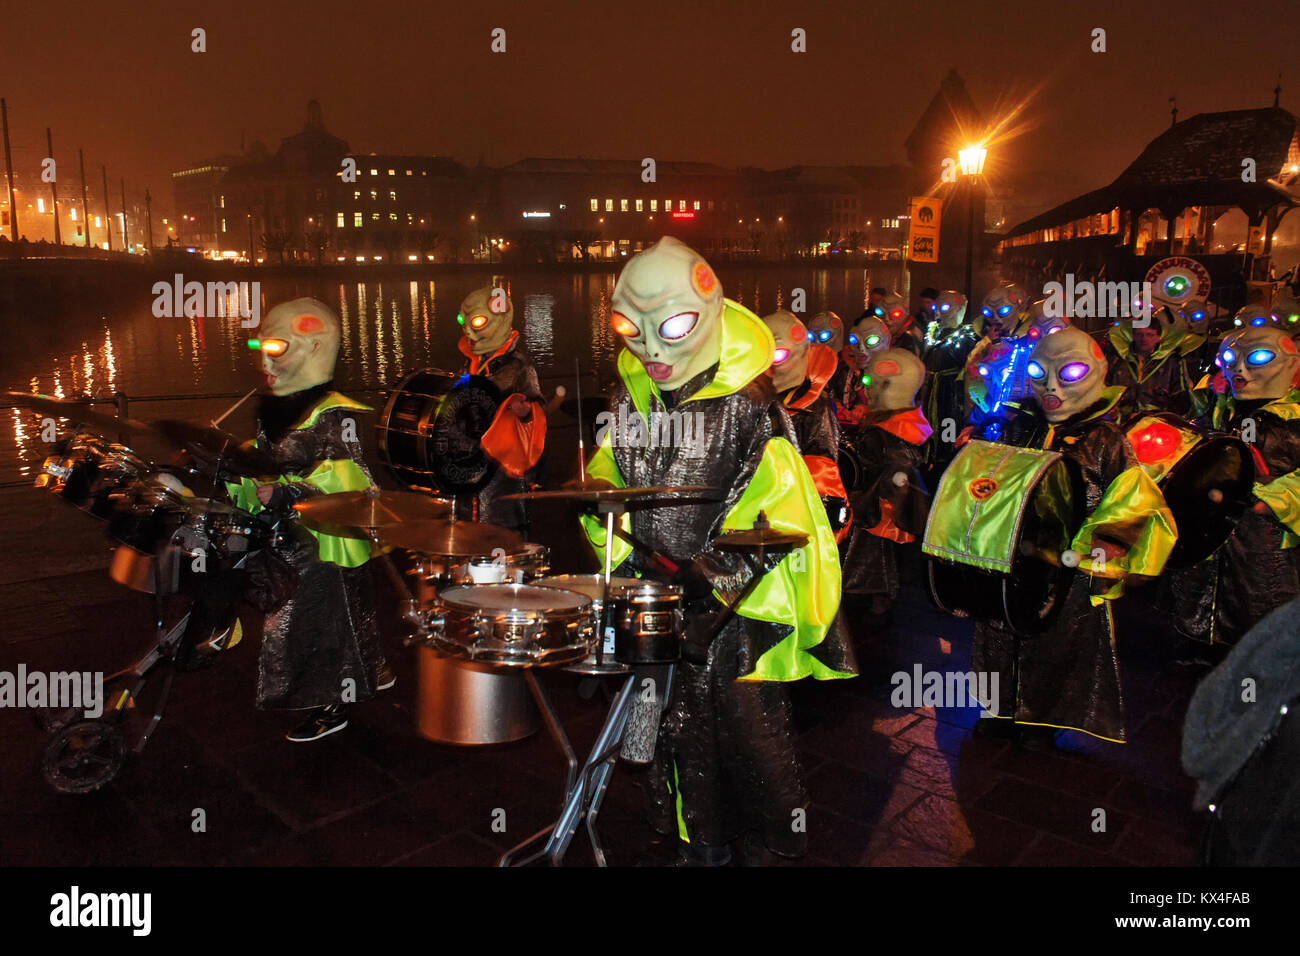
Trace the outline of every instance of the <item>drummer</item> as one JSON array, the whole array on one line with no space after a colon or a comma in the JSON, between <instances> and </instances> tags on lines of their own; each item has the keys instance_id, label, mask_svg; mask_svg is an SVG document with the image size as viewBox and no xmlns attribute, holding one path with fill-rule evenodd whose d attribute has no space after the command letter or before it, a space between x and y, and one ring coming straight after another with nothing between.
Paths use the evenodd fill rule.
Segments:
<instances>
[{"instance_id":1,"label":"drummer","mask_svg":"<svg viewBox=\"0 0 1300 956\"><path fill-rule=\"evenodd\" d=\"M539 462L545 447L547 424L536 368L529 354L519 343L519 331L513 328L513 303L502 286L474 289L461 303L458 321L464 331L458 347L467 360L462 370L468 374L485 376L502 392L502 402L493 421L480 440L483 451L498 465L494 475L477 495L478 520L519 531L527 526L527 514L524 501L501 501L503 496L523 491L537 479ZM467 502L457 502L458 517L468 518L473 507Z\"/></svg>"},{"instance_id":2,"label":"drummer","mask_svg":"<svg viewBox=\"0 0 1300 956\"><path fill-rule=\"evenodd\" d=\"M1173 518L1155 483L1141 468L1125 434L1109 417L1124 390L1105 386L1107 368L1101 346L1079 328L1067 327L1037 340L1026 367L1033 391L1011 423L1005 441L1016 446L1057 451L1077 464L1083 475L1087 517L1060 561L1076 568L1059 617L1046 633L1021 642L1000 621L977 622L972 657L975 672L1002 673L997 720L980 720L975 727L985 733L1006 727L1031 749L1051 747L1058 729L1074 729L1115 743L1125 741L1123 706L1109 601L1120 596L1125 578L1158 576L1177 538Z\"/></svg>"},{"instance_id":3,"label":"drummer","mask_svg":"<svg viewBox=\"0 0 1300 956\"><path fill-rule=\"evenodd\" d=\"M1216 362L1228 384L1229 392L1220 397L1208 423L1216 430L1226 431L1249 443L1256 465L1254 503L1210 561L1169 578L1177 613L1174 625L1184 636L1211 643L1233 644L1263 616L1300 594L1300 387L1300 353L1285 329L1272 325L1248 326L1228 334L1220 345Z\"/></svg>"},{"instance_id":4,"label":"drummer","mask_svg":"<svg viewBox=\"0 0 1300 956\"><path fill-rule=\"evenodd\" d=\"M747 309L726 299L716 275L703 258L675 238L666 237L630 259L615 285L611 323L626 345L617 358L621 384L610 397L612 412L641 416L648 425L666 412L696 416L704 450L661 444L649 451L606 434L586 473L619 486L709 485L718 493L636 510L621 519L640 549L616 539L612 558L620 573L656 571L651 549L681 565L674 578L686 604L683 662L676 673L646 789L655 829L681 838L679 862L696 865L722 865L730 859L729 843L743 835L747 863L802 855L807 836L790 821L807 802L794 745L785 683L811 676L820 679L848 677L856 672L848 642L832 625L839 603L839 565L834 538L814 482L796 448L793 428L767 374L774 357L774 340L766 325ZM725 530L750 529L762 513L773 530L809 535L808 545L776 561L728 620L723 606L737 600L751 578L742 555L710 543ZM589 517L583 525L603 564L606 543L603 522Z\"/></svg>"},{"instance_id":5,"label":"drummer","mask_svg":"<svg viewBox=\"0 0 1300 956\"><path fill-rule=\"evenodd\" d=\"M772 366L773 384L794 425L798 447L827 509L837 540L842 540L848 531L847 497L838 466L840 432L831 401L825 391L839 363L835 354L827 345L810 344L808 330L792 312L779 310L762 319L774 336L776 348Z\"/></svg>"},{"instance_id":6,"label":"drummer","mask_svg":"<svg viewBox=\"0 0 1300 956\"><path fill-rule=\"evenodd\" d=\"M347 727L344 704L366 700L395 681L381 652L369 567L370 545L365 540L322 533L293 522L282 544L260 553L252 573L257 603L272 607L264 623L256 699L260 708L307 711L303 723L286 737L292 742L313 742ZM268 451L282 471L275 478L244 479L228 486L236 505L254 513L266 510L292 516L291 505L314 495L367 489L373 484L358 437L366 431L357 418L372 409L335 391L332 382L340 340L340 320L334 311L316 299L301 298L276 305L262 320L259 339L249 343L259 350L268 388L258 397L256 447Z\"/></svg>"},{"instance_id":7,"label":"drummer","mask_svg":"<svg viewBox=\"0 0 1300 956\"><path fill-rule=\"evenodd\" d=\"M1199 344L1178 321L1170 307L1157 303L1146 325L1139 328L1131 318L1120 319L1110 327L1106 351L1109 369L1108 384L1123 386L1126 391L1117 408L1121 418L1150 411L1167 411L1184 416L1188 411L1193 380L1185 359L1186 352Z\"/></svg>"}]
</instances>

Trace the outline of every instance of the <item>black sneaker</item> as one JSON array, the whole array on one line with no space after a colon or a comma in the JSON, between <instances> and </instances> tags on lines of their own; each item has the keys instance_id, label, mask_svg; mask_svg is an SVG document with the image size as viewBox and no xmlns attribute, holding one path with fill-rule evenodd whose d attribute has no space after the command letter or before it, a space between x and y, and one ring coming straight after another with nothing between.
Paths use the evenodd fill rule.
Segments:
<instances>
[{"instance_id":1,"label":"black sneaker","mask_svg":"<svg viewBox=\"0 0 1300 956\"><path fill-rule=\"evenodd\" d=\"M395 673L389 665L385 663L381 668L377 676L378 682L375 690L381 691L389 689L395 686L397 679Z\"/></svg>"},{"instance_id":2,"label":"black sneaker","mask_svg":"<svg viewBox=\"0 0 1300 956\"><path fill-rule=\"evenodd\" d=\"M288 742L312 742L330 735L345 728L349 723L340 704L313 709L308 719L295 730L286 735Z\"/></svg>"}]
</instances>

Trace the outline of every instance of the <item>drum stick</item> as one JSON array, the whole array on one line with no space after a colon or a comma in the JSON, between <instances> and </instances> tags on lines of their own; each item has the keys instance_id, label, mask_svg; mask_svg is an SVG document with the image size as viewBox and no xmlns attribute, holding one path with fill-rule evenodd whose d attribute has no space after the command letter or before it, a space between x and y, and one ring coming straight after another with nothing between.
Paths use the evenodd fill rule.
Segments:
<instances>
[{"instance_id":1,"label":"drum stick","mask_svg":"<svg viewBox=\"0 0 1300 956\"><path fill-rule=\"evenodd\" d=\"M660 568L664 572L669 575L674 575L680 570L680 566L675 562L650 547L646 546L620 527L615 527L614 533L628 544L632 545L633 549L641 552L651 558Z\"/></svg>"},{"instance_id":2,"label":"drum stick","mask_svg":"<svg viewBox=\"0 0 1300 956\"><path fill-rule=\"evenodd\" d=\"M219 417L211 422L212 427L216 428L220 427L220 423L231 414L250 397L255 394L256 388L252 389L227 410Z\"/></svg>"},{"instance_id":3,"label":"drum stick","mask_svg":"<svg viewBox=\"0 0 1300 956\"><path fill-rule=\"evenodd\" d=\"M575 357L575 382L577 402L578 440L580 476L580 482L585 484L585 444L582 417L582 401L579 358Z\"/></svg>"}]
</instances>

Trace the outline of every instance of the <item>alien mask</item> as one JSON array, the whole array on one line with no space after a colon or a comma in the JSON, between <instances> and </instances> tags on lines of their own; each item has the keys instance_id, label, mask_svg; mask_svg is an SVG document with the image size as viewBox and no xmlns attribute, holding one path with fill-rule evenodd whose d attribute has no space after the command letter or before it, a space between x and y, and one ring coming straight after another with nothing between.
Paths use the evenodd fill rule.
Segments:
<instances>
[{"instance_id":1,"label":"alien mask","mask_svg":"<svg viewBox=\"0 0 1300 956\"><path fill-rule=\"evenodd\" d=\"M660 389L672 391L719 362L721 351L723 292L715 273L700 255L675 238L665 237L630 259L617 280L613 297L611 323L629 350L637 357Z\"/></svg>"},{"instance_id":2,"label":"alien mask","mask_svg":"<svg viewBox=\"0 0 1300 956\"><path fill-rule=\"evenodd\" d=\"M1191 334L1205 335L1208 330L1210 309L1206 302L1198 299L1190 299L1179 308L1175 317L1175 323L1178 327Z\"/></svg>"},{"instance_id":3,"label":"alien mask","mask_svg":"<svg viewBox=\"0 0 1300 956\"><path fill-rule=\"evenodd\" d=\"M458 319L474 355L490 355L507 342L513 329L513 304L502 288L483 287L468 294L461 304Z\"/></svg>"},{"instance_id":4,"label":"alien mask","mask_svg":"<svg viewBox=\"0 0 1300 956\"><path fill-rule=\"evenodd\" d=\"M875 316L883 321L893 336L899 335L906 327L910 318L906 308L906 303L901 295L891 292L884 296L872 311Z\"/></svg>"},{"instance_id":5,"label":"alien mask","mask_svg":"<svg viewBox=\"0 0 1300 956\"><path fill-rule=\"evenodd\" d=\"M826 345L838 354L844 347L845 332L843 322L836 313L829 311L818 312L808 323L807 327L809 331L809 341L818 344Z\"/></svg>"},{"instance_id":6,"label":"alien mask","mask_svg":"<svg viewBox=\"0 0 1300 956\"><path fill-rule=\"evenodd\" d=\"M807 329L792 312L779 310L763 318L764 322L772 332L775 340L775 353L772 368L775 389L780 395L802 384L807 376L808 355L810 346Z\"/></svg>"},{"instance_id":7,"label":"alien mask","mask_svg":"<svg viewBox=\"0 0 1300 956\"><path fill-rule=\"evenodd\" d=\"M916 394L923 384L925 376L925 364L912 353L902 349L886 349L876 352L871 356L864 376L869 408L874 412L904 409L914 406Z\"/></svg>"},{"instance_id":8,"label":"alien mask","mask_svg":"<svg viewBox=\"0 0 1300 956\"><path fill-rule=\"evenodd\" d=\"M880 318L869 316L855 323L848 337L847 357L855 370L861 371L865 369L871 356L877 352L890 348L893 337L886 325Z\"/></svg>"},{"instance_id":9,"label":"alien mask","mask_svg":"<svg viewBox=\"0 0 1300 956\"><path fill-rule=\"evenodd\" d=\"M1235 328L1265 327L1277 324L1278 318L1269 308L1259 305L1247 305L1241 309L1234 315L1233 324Z\"/></svg>"},{"instance_id":10,"label":"alien mask","mask_svg":"<svg viewBox=\"0 0 1300 956\"><path fill-rule=\"evenodd\" d=\"M957 328L964 322L967 304L966 296L960 292L952 290L944 290L937 298L934 305L933 314L943 329L950 330Z\"/></svg>"},{"instance_id":11,"label":"alien mask","mask_svg":"<svg viewBox=\"0 0 1300 956\"><path fill-rule=\"evenodd\" d=\"M1100 345L1086 333L1075 327L1069 327L1037 340L1026 369L1033 392L1050 423L1061 422L1085 410L1099 400L1105 385L1107 363Z\"/></svg>"},{"instance_id":12,"label":"alien mask","mask_svg":"<svg viewBox=\"0 0 1300 956\"><path fill-rule=\"evenodd\" d=\"M1023 288L1015 284L1008 284L997 288L988 293L982 303L981 313L987 325L997 326L1000 332L1011 332L1017 324L1021 313L1027 308L1028 296Z\"/></svg>"},{"instance_id":13,"label":"alien mask","mask_svg":"<svg viewBox=\"0 0 1300 956\"><path fill-rule=\"evenodd\" d=\"M1216 361L1229 383L1235 398L1239 400L1274 399L1284 396L1293 385L1300 360L1296 345L1283 329L1270 325L1258 327L1248 327L1230 332L1221 343Z\"/></svg>"},{"instance_id":14,"label":"alien mask","mask_svg":"<svg viewBox=\"0 0 1300 956\"><path fill-rule=\"evenodd\" d=\"M332 380L339 349L341 325L338 316L325 304L313 298L300 298L274 306L262 321L256 346L262 352L262 365L271 393L278 396L290 395Z\"/></svg>"},{"instance_id":15,"label":"alien mask","mask_svg":"<svg viewBox=\"0 0 1300 956\"><path fill-rule=\"evenodd\" d=\"M1035 301L1029 305L1027 312L1029 319L1028 329L1026 333L1030 338L1036 340L1059 331L1071 325L1070 319L1063 316L1049 316L1046 311L1046 306L1049 300L1045 298Z\"/></svg>"}]
</instances>

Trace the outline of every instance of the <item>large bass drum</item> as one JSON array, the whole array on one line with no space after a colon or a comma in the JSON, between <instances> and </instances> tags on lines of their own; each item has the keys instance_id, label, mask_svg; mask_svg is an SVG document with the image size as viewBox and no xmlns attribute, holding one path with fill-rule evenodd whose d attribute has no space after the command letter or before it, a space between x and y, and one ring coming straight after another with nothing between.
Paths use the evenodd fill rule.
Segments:
<instances>
[{"instance_id":1,"label":"large bass drum","mask_svg":"<svg viewBox=\"0 0 1300 956\"><path fill-rule=\"evenodd\" d=\"M1083 484L1077 466L1057 453L974 440L966 444L953 459L938 486L926 525L922 550L928 557L927 577L932 600L943 611L1003 622L1016 634L1031 635L1049 627L1061 607L1073 572L1062 559L1084 518Z\"/></svg>"},{"instance_id":2,"label":"large bass drum","mask_svg":"<svg viewBox=\"0 0 1300 956\"><path fill-rule=\"evenodd\" d=\"M496 466L480 447L480 440L493 421L502 399L500 390L486 377L427 369L408 375L392 390L377 426L379 457L400 484L414 490L452 494L477 492L492 478Z\"/></svg>"},{"instance_id":3,"label":"large bass drum","mask_svg":"<svg viewBox=\"0 0 1300 956\"><path fill-rule=\"evenodd\" d=\"M1252 501L1256 467L1249 449L1241 440L1222 434L1202 431L1190 422L1166 411L1138 414L1125 423L1126 434L1144 471L1157 483L1176 521L1178 539L1165 567L1172 569L1187 568L1207 558L1225 542Z\"/></svg>"}]
</instances>

